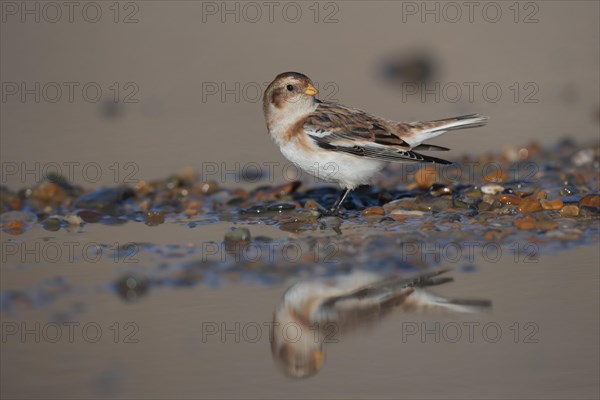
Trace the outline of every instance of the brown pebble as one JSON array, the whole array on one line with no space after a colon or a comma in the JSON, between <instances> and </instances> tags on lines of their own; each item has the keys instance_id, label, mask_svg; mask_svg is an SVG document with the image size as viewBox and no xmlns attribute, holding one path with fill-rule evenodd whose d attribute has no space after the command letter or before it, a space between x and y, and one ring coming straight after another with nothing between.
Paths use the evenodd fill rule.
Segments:
<instances>
[{"instance_id":1,"label":"brown pebble","mask_svg":"<svg viewBox=\"0 0 600 400\"><path fill-rule=\"evenodd\" d=\"M488 241L499 241L503 239L507 234L507 233L503 231L498 229L493 229L495 230L491 230L487 231L484 235L484 238Z\"/></svg>"},{"instance_id":2,"label":"brown pebble","mask_svg":"<svg viewBox=\"0 0 600 400\"><path fill-rule=\"evenodd\" d=\"M32 198L37 202L40 207L50 206L55 207L59 206L63 201L67 199L67 194L63 188L57 184L52 182L45 182L32 190Z\"/></svg>"},{"instance_id":3,"label":"brown pebble","mask_svg":"<svg viewBox=\"0 0 600 400\"><path fill-rule=\"evenodd\" d=\"M415 174L415 179L418 187L425 189L429 188L430 186L438 180L437 178L438 176L436 167L431 165L427 165L419 169Z\"/></svg>"},{"instance_id":4,"label":"brown pebble","mask_svg":"<svg viewBox=\"0 0 600 400\"><path fill-rule=\"evenodd\" d=\"M575 205L567 205L562 208L560 212L563 217L577 217L579 214L579 207Z\"/></svg>"},{"instance_id":5,"label":"brown pebble","mask_svg":"<svg viewBox=\"0 0 600 400\"><path fill-rule=\"evenodd\" d=\"M365 210L362 211L363 216L381 216L385 214L385 210L382 207L376 206L365 209Z\"/></svg>"},{"instance_id":6,"label":"brown pebble","mask_svg":"<svg viewBox=\"0 0 600 400\"><path fill-rule=\"evenodd\" d=\"M557 199L553 200L541 200L541 206L546 210L561 210L564 205L564 204L560 199Z\"/></svg>"},{"instance_id":7,"label":"brown pebble","mask_svg":"<svg viewBox=\"0 0 600 400\"><path fill-rule=\"evenodd\" d=\"M1 227L2 231L14 235L18 235L22 234L27 230L28 226L29 225L22 221L11 221L4 223Z\"/></svg>"},{"instance_id":8,"label":"brown pebble","mask_svg":"<svg viewBox=\"0 0 600 400\"><path fill-rule=\"evenodd\" d=\"M205 182L204 182L200 184L200 191L204 194L209 195L217 191L219 187L217 182L213 180Z\"/></svg>"},{"instance_id":9,"label":"brown pebble","mask_svg":"<svg viewBox=\"0 0 600 400\"><path fill-rule=\"evenodd\" d=\"M498 201L503 204L508 205L518 205L520 204L522 200L518 197L514 195L507 194L503 194L499 196L498 197Z\"/></svg>"},{"instance_id":10,"label":"brown pebble","mask_svg":"<svg viewBox=\"0 0 600 400\"><path fill-rule=\"evenodd\" d=\"M492 171L491 171L484 176L483 179L486 183L493 183L504 182L508 180L508 176L506 174L503 169L499 168Z\"/></svg>"},{"instance_id":11,"label":"brown pebble","mask_svg":"<svg viewBox=\"0 0 600 400\"><path fill-rule=\"evenodd\" d=\"M165 220L164 215L162 212L154 211L148 211L146 214L145 218L144 223L149 226L156 226L164 223Z\"/></svg>"},{"instance_id":12,"label":"brown pebble","mask_svg":"<svg viewBox=\"0 0 600 400\"><path fill-rule=\"evenodd\" d=\"M538 199L531 196L526 198L520 203L519 207L519 211L522 212L532 212L541 211L542 209L542 205L541 205L539 200Z\"/></svg>"},{"instance_id":13,"label":"brown pebble","mask_svg":"<svg viewBox=\"0 0 600 400\"><path fill-rule=\"evenodd\" d=\"M582 206L596 207L600 207L600 195L596 194L589 194L584 197L579 201L579 205Z\"/></svg>"},{"instance_id":14,"label":"brown pebble","mask_svg":"<svg viewBox=\"0 0 600 400\"><path fill-rule=\"evenodd\" d=\"M542 231L548 231L556 229L558 225L555 221L551 220L538 220L535 225L535 228Z\"/></svg>"},{"instance_id":15,"label":"brown pebble","mask_svg":"<svg viewBox=\"0 0 600 400\"><path fill-rule=\"evenodd\" d=\"M547 191L543 190L539 190L534 194L536 199L541 201L547 199L548 193Z\"/></svg>"},{"instance_id":16,"label":"brown pebble","mask_svg":"<svg viewBox=\"0 0 600 400\"><path fill-rule=\"evenodd\" d=\"M77 215L85 222L90 223L95 223L99 222L102 218L102 214L99 213L94 211L88 210L82 210L84 211L80 211Z\"/></svg>"},{"instance_id":17,"label":"brown pebble","mask_svg":"<svg viewBox=\"0 0 600 400\"><path fill-rule=\"evenodd\" d=\"M319 203L312 199L309 199L305 202L304 207L306 209L311 210L320 211L324 210L324 207L319 204Z\"/></svg>"},{"instance_id":18,"label":"brown pebble","mask_svg":"<svg viewBox=\"0 0 600 400\"><path fill-rule=\"evenodd\" d=\"M513 224L519 229L526 230L531 229L535 229L536 227L536 223L537 221L532 217L528 215L524 216L524 217L514 220Z\"/></svg>"}]
</instances>

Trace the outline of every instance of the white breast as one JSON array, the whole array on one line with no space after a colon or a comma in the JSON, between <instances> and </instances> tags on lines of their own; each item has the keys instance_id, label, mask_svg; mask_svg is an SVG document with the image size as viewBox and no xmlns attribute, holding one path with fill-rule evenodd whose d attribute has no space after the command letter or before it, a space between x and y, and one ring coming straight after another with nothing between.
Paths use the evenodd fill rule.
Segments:
<instances>
[{"instance_id":1,"label":"white breast","mask_svg":"<svg viewBox=\"0 0 600 400\"><path fill-rule=\"evenodd\" d=\"M281 152L286 158L304 171L322 181L339 184L343 188L353 189L358 186L364 184L368 184L387 164L386 162L368 159L360 157L333 151L321 149L316 145L311 143L310 150L295 141L291 141L284 145L280 146Z\"/></svg>"}]
</instances>

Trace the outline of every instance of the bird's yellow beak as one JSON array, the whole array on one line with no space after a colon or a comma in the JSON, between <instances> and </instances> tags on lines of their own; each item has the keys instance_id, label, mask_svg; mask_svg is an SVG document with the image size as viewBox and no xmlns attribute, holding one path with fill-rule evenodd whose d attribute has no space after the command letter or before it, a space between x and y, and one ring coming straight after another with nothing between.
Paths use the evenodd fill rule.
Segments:
<instances>
[{"instance_id":1,"label":"bird's yellow beak","mask_svg":"<svg viewBox=\"0 0 600 400\"><path fill-rule=\"evenodd\" d=\"M308 87L304 90L304 94L311 96L316 96L314 95L318 94L318 90L314 88L315 87L311 84L308 84Z\"/></svg>"}]
</instances>

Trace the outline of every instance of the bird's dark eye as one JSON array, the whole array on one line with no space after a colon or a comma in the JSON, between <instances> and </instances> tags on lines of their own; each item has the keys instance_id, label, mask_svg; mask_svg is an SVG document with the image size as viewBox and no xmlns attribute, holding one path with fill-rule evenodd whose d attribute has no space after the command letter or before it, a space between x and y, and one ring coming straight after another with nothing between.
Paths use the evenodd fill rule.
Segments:
<instances>
[{"instance_id":1,"label":"bird's dark eye","mask_svg":"<svg viewBox=\"0 0 600 400\"><path fill-rule=\"evenodd\" d=\"M294 87L293 85L287 85L286 88L288 91L293 91Z\"/></svg>"}]
</instances>

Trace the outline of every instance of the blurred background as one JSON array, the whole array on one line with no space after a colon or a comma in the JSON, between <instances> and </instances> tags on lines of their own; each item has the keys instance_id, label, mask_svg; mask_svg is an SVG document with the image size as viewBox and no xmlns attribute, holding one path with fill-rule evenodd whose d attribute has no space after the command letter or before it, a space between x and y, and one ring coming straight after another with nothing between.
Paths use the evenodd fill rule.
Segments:
<instances>
[{"instance_id":1,"label":"blurred background","mask_svg":"<svg viewBox=\"0 0 600 400\"><path fill-rule=\"evenodd\" d=\"M460 3L426 2L275 2L272 6L256 2L147 1L110 3L79 2L71 7L40 2L2 2L1 65L2 92L1 133L2 183L12 188L34 184L35 174L20 175L28 169L51 170L56 162L66 172L71 161L75 182L103 185L123 182L127 176L139 179L161 178L188 165L202 172L205 163L226 162L224 169L235 169L235 163L286 162L267 134L261 108L261 91L279 72L298 71L307 74L321 89L320 97L356 107L387 118L406 121L436 119L472 112L492 116L489 126L436 139L436 144L453 148L451 156L500 150L507 145L521 145L533 140L546 144L567 135L580 140L597 140L600 120L598 1L504 2L477 2L469 7ZM82 179L84 166L89 179Z\"/></svg>"}]
</instances>

